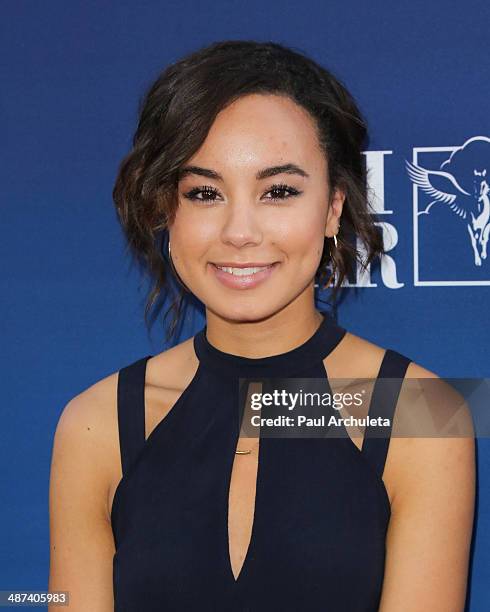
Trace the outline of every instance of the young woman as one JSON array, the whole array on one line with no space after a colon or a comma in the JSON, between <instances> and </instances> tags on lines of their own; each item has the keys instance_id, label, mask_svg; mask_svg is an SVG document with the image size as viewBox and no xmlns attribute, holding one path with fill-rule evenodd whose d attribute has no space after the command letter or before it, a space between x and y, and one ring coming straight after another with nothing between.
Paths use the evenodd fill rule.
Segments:
<instances>
[{"instance_id":1,"label":"young woman","mask_svg":"<svg viewBox=\"0 0 490 612\"><path fill-rule=\"evenodd\" d=\"M474 438L389 438L394 415L410 409L410 397L402 401L402 380L439 378L394 350L382 348L339 327L332 315L315 307L315 282L335 279L334 295L353 266L369 264L384 251L368 202L363 154L367 126L350 94L331 73L300 53L278 44L227 40L199 50L165 69L145 96L132 150L120 167L113 196L132 252L148 266L156 281L148 303L152 306L173 273L180 285L174 329L184 300L195 297L205 306L206 324L194 337L154 356L145 356L91 386L67 404L58 424L53 452L50 492L51 549L50 590L69 590L72 610L109 611L249 611L461 612L464 607L474 506ZM388 435L378 438L370 424L357 435L330 436L324 428L320 435L244 436L240 378L279 378L324 380L371 379L375 385L360 414L389 419ZM355 249L356 240L365 243L365 261ZM380 380L399 381L383 392Z\"/></svg>"}]
</instances>

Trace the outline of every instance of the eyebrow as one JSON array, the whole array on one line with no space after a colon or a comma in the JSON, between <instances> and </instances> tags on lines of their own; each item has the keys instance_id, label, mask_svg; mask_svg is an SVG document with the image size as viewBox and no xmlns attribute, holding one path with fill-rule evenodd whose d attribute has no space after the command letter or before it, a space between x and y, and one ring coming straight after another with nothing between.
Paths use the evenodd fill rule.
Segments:
<instances>
[{"instance_id":1,"label":"eyebrow","mask_svg":"<svg viewBox=\"0 0 490 612\"><path fill-rule=\"evenodd\" d=\"M299 166L293 163L289 163L282 165L269 167L261 170L256 173L256 180L262 180L266 178L280 174L295 174L309 179L309 174ZM218 173L213 170L197 166L190 165L182 167L178 171L178 180L181 180L187 176L193 174L216 180L223 181L223 177Z\"/></svg>"}]
</instances>

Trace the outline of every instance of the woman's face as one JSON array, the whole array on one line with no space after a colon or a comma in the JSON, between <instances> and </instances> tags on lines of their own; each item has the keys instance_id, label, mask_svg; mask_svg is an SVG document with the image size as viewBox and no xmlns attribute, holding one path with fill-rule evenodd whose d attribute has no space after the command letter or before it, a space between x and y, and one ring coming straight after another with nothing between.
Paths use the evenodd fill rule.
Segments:
<instances>
[{"instance_id":1,"label":"woman's face","mask_svg":"<svg viewBox=\"0 0 490 612\"><path fill-rule=\"evenodd\" d=\"M170 230L171 253L174 265L183 282L209 310L228 320L251 321L270 316L295 300L311 299L314 277L321 258L325 236L336 234L343 203L343 194L337 191L327 216L328 193L327 162L319 146L313 121L304 109L288 98L274 95L251 94L241 98L219 113L202 146L182 167L178 185L178 208ZM238 267L267 268L254 274L251 269L239 276L215 267Z\"/></svg>"}]
</instances>

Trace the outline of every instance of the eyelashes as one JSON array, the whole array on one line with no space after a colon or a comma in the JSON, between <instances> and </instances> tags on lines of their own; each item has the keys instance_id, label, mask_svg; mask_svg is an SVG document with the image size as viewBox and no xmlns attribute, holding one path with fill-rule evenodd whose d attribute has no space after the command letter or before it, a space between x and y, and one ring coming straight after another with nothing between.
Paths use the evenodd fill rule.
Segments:
<instances>
[{"instance_id":1,"label":"eyelashes","mask_svg":"<svg viewBox=\"0 0 490 612\"><path fill-rule=\"evenodd\" d=\"M194 188L182 195L190 201L207 202L214 202L216 197L219 196L218 190L212 186L206 185ZM296 196L301 195L302 191L301 191L282 183L272 185L266 193L272 193L276 194L275 196L266 198L268 200L274 202L279 202L284 201ZM205 194L209 197L197 197L201 194ZM277 197L277 192L278 193L283 193L282 197Z\"/></svg>"}]
</instances>

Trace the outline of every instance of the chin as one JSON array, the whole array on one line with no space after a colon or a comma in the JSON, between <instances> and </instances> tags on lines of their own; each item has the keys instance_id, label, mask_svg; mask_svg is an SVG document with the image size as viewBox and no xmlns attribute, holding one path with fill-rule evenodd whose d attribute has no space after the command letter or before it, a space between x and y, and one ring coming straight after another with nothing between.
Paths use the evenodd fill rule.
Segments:
<instances>
[{"instance_id":1,"label":"chin","mask_svg":"<svg viewBox=\"0 0 490 612\"><path fill-rule=\"evenodd\" d=\"M234 307L229 301L225 308L220 308L214 309L209 306L209 310L213 311L216 315L228 321L237 323L258 322L266 319L274 315L277 311L277 309L272 307L267 308L262 304L258 304L255 308L252 304L243 303L243 299L241 304L237 303Z\"/></svg>"}]
</instances>

